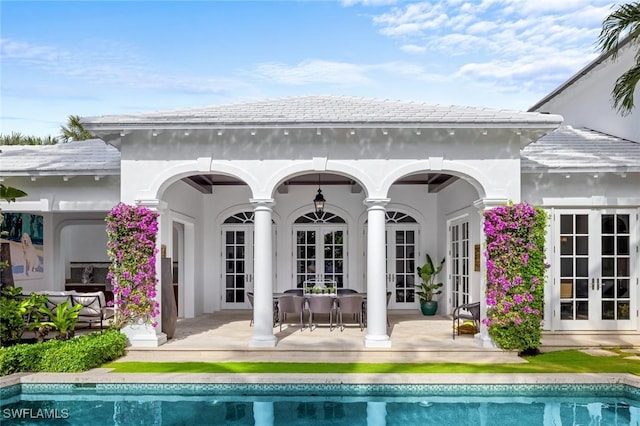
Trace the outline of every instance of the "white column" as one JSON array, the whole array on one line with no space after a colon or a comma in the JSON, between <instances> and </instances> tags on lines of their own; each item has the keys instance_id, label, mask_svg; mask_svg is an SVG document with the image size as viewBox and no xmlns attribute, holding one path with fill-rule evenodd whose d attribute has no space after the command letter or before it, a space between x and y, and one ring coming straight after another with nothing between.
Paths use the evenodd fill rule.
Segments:
<instances>
[{"instance_id":1,"label":"white column","mask_svg":"<svg viewBox=\"0 0 640 426\"><path fill-rule=\"evenodd\" d=\"M386 321L387 315L386 288L386 281L385 224L386 220L385 207L390 199L368 199L364 202L368 207L367 248L367 333L365 337L365 347L391 347L391 342L387 333Z\"/></svg>"},{"instance_id":2,"label":"white column","mask_svg":"<svg viewBox=\"0 0 640 426\"><path fill-rule=\"evenodd\" d=\"M487 326L481 321L487 317L486 293L487 289L486 272L486 258L482 249L480 263L481 267L480 292L480 319L481 317L480 331L475 336L475 341L482 347L489 348L498 347L489 335ZM484 232L484 212L500 205L504 205L508 203L508 200L500 199L485 199L474 201L474 206L478 209L481 216L480 225L480 239L481 247L486 248L486 236Z\"/></svg>"},{"instance_id":3,"label":"white column","mask_svg":"<svg viewBox=\"0 0 640 426\"><path fill-rule=\"evenodd\" d=\"M252 198L251 202L255 205L254 228L254 318L253 334L250 347L275 347L277 340L273 333L273 274L272 215L272 206L276 203L271 199L257 200Z\"/></svg>"},{"instance_id":4,"label":"white column","mask_svg":"<svg viewBox=\"0 0 640 426\"><path fill-rule=\"evenodd\" d=\"M156 259L156 299L160 305L160 309L158 315L155 319L158 323L155 329L149 324L133 324L125 326L121 331L126 335L132 347L157 347L167 342L167 335L161 332L161 308L162 310L161 289L161 247L165 235L170 232L167 228L170 221L166 212L168 207L167 202L160 200L155 199L151 200L136 200L136 204L158 212L158 233L156 237L156 246L157 250Z\"/></svg>"}]
</instances>

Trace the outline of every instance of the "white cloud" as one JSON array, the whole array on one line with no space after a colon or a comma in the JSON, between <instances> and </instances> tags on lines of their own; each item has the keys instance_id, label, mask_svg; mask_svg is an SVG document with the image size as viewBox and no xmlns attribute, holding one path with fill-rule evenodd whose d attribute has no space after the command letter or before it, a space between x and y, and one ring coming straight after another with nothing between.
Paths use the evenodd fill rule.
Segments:
<instances>
[{"instance_id":1,"label":"white cloud","mask_svg":"<svg viewBox=\"0 0 640 426\"><path fill-rule=\"evenodd\" d=\"M425 52L426 52L426 46L422 45L411 44L407 44L402 46L401 45L401 50L407 53L414 54L421 54Z\"/></svg>"},{"instance_id":2,"label":"white cloud","mask_svg":"<svg viewBox=\"0 0 640 426\"><path fill-rule=\"evenodd\" d=\"M8 39L0 39L0 60L5 63L12 62L42 69L59 76L99 83L103 86L112 85L143 89L165 90L192 93L218 93L246 86L241 81L224 77L200 77L184 75L177 76L160 72L152 64L147 62L135 53L133 46L124 46L102 41L93 41L87 45L77 44L74 52L50 45L35 44L23 41Z\"/></svg>"},{"instance_id":3,"label":"white cloud","mask_svg":"<svg viewBox=\"0 0 640 426\"><path fill-rule=\"evenodd\" d=\"M257 66L250 74L283 85L303 85L326 84L350 86L361 85L369 85L375 82L375 73L382 73L394 76L418 76L424 73L424 69L419 65L403 62L388 62L372 64L359 64L312 59L304 61L294 65L279 63L264 63Z\"/></svg>"},{"instance_id":4,"label":"white cloud","mask_svg":"<svg viewBox=\"0 0 640 426\"><path fill-rule=\"evenodd\" d=\"M319 83L342 84L346 85L353 84L365 84L370 83L370 79L366 76L364 71L361 67L349 63L318 60L308 60L292 66L280 63L266 63L258 65L254 72L261 77L282 84L295 85L314 84Z\"/></svg>"},{"instance_id":5,"label":"white cloud","mask_svg":"<svg viewBox=\"0 0 640 426\"><path fill-rule=\"evenodd\" d=\"M398 0L341 0L341 4L346 7L354 6L355 5L360 4L364 6L377 6L394 4L398 2Z\"/></svg>"}]
</instances>

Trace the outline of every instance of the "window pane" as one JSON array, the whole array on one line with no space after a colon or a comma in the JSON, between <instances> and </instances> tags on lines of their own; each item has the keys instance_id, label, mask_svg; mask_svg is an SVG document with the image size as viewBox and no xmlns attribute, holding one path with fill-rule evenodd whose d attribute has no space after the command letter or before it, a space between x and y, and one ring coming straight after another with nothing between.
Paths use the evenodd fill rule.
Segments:
<instances>
[{"instance_id":1,"label":"window pane","mask_svg":"<svg viewBox=\"0 0 640 426\"><path fill-rule=\"evenodd\" d=\"M577 236L576 239L576 250L575 250L577 255L588 255L589 251L588 244L588 237L586 236Z\"/></svg>"},{"instance_id":2,"label":"window pane","mask_svg":"<svg viewBox=\"0 0 640 426\"><path fill-rule=\"evenodd\" d=\"M602 319L605 320L611 320L615 319L615 314L614 307L615 305L613 301L603 301L602 304Z\"/></svg>"},{"instance_id":3,"label":"window pane","mask_svg":"<svg viewBox=\"0 0 640 426\"><path fill-rule=\"evenodd\" d=\"M604 298L612 298L616 297L614 292L615 291L614 280L612 279L602 280L602 281L601 291L603 299Z\"/></svg>"},{"instance_id":4,"label":"window pane","mask_svg":"<svg viewBox=\"0 0 640 426\"><path fill-rule=\"evenodd\" d=\"M573 216L571 215L561 215L561 220L560 218L561 223L560 230L561 234L573 234Z\"/></svg>"},{"instance_id":5,"label":"window pane","mask_svg":"<svg viewBox=\"0 0 640 426\"><path fill-rule=\"evenodd\" d=\"M404 261L402 260L396 260L396 273L400 274L405 272L404 265Z\"/></svg>"},{"instance_id":6,"label":"window pane","mask_svg":"<svg viewBox=\"0 0 640 426\"><path fill-rule=\"evenodd\" d=\"M588 234L588 215L576 215L576 234Z\"/></svg>"},{"instance_id":7,"label":"window pane","mask_svg":"<svg viewBox=\"0 0 640 426\"><path fill-rule=\"evenodd\" d=\"M586 277L589 275L588 270L588 259L586 258L577 258L575 259L576 263L576 277Z\"/></svg>"},{"instance_id":8,"label":"window pane","mask_svg":"<svg viewBox=\"0 0 640 426\"><path fill-rule=\"evenodd\" d=\"M238 231L236 235L236 240L237 244L244 244L244 232L242 231Z\"/></svg>"},{"instance_id":9,"label":"window pane","mask_svg":"<svg viewBox=\"0 0 640 426\"><path fill-rule=\"evenodd\" d=\"M572 277L573 275L573 259L569 258L562 258L561 261L561 276L564 277Z\"/></svg>"},{"instance_id":10,"label":"window pane","mask_svg":"<svg viewBox=\"0 0 640 426\"><path fill-rule=\"evenodd\" d=\"M618 236L617 239L617 254L620 255L627 255L630 253L630 249L629 238L628 236Z\"/></svg>"},{"instance_id":11,"label":"window pane","mask_svg":"<svg viewBox=\"0 0 640 426\"><path fill-rule=\"evenodd\" d=\"M618 215L616 223L617 223L617 233L621 234L625 234L629 233L629 215Z\"/></svg>"},{"instance_id":12,"label":"window pane","mask_svg":"<svg viewBox=\"0 0 640 426\"><path fill-rule=\"evenodd\" d=\"M581 299L588 298L589 292L589 287L588 280L586 279L579 279L577 280L576 281L576 297Z\"/></svg>"},{"instance_id":13,"label":"window pane","mask_svg":"<svg viewBox=\"0 0 640 426\"><path fill-rule=\"evenodd\" d=\"M588 320L589 318L589 302L587 301L577 301L576 304L576 320Z\"/></svg>"},{"instance_id":14,"label":"window pane","mask_svg":"<svg viewBox=\"0 0 640 426\"><path fill-rule=\"evenodd\" d=\"M614 241L615 241L613 236L603 236L602 239L602 254L605 255L614 255L615 253L615 246Z\"/></svg>"},{"instance_id":15,"label":"window pane","mask_svg":"<svg viewBox=\"0 0 640 426\"><path fill-rule=\"evenodd\" d=\"M601 262L602 272L602 276L605 277L613 277L615 276L614 265L614 259L612 258L603 258Z\"/></svg>"},{"instance_id":16,"label":"window pane","mask_svg":"<svg viewBox=\"0 0 640 426\"><path fill-rule=\"evenodd\" d=\"M602 226L601 226L603 235L604 234L611 234L615 233L615 226L614 215L602 215L601 222Z\"/></svg>"},{"instance_id":17,"label":"window pane","mask_svg":"<svg viewBox=\"0 0 640 426\"><path fill-rule=\"evenodd\" d=\"M405 237L404 232L400 231L396 231L395 236L396 234L396 243L399 244L404 244L405 240Z\"/></svg>"},{"instance_id":18,"label":"window pane","mask_svg":"<svg viewBox=\"0 0 640 426\"><path fill-rule=\"evenodd\" d=\"M629 280L627 279L620 279L618 280L617 281L617 297L620 298L628 298L630 297L629 288Z\"/></svg>"},{"instance_id":19,"label":"window pane","mask_svg":"<svg viewBox=\"0 0 640 426\"><path fill-rule=\"evenodd\" d=\"M630 318L630 306L629 302L624 301L626 302L618 302L617 307L618 307L617 314L617 319L622 320L629 320Z\"/></svg>"},{"instance_id":20,"label":"window pane","mask_svg":"<svg viewBox=\"0 0 640 426\"><path fill-rule=\"evenodd\" d=\"M234 242L234 233L232 232L226 232L226 244L233 244Z\"/></svg>"},{"instance_id":21,"label":"window pane","mask_svg":"<svg viewBox=\"0 0 640 426\"><path fill-rule=\"evenodd\" d=\"M630 275L630 271L629 258L618 258L617 261L617 276L620 277L629 277Z\"/></svg>"},{"instance_id":22,"label":"window pane","mask_svg":"<svg viewBox=\"0 0 640 426\"><path fill-rule=\"evenodd\" d=\"M560 240L561 251L561 255L572 255L573 253L573 237L569 236L562 236Z\"/></svg>"},{"instance_id":23,"label":"window pane","mask_svg":"<svg viewBox=\"0 0 640 426\"><path fill-rule=\"evenodd\" d=\"M561 319L566 320L572 320L574 319L573 310L573 302L565 302L561 303Z\"/></svg>"},{"instance_id":24,"label":"window pane","mask_svg":"<svg viewBox=\"0 0 640 426\"><path fill-rule=\"evenodd\" d=\"M413 231L407 231L406 238L406 242L409 244L413 244L415 241L415 232Z\"/></svg>"}]
</instances>

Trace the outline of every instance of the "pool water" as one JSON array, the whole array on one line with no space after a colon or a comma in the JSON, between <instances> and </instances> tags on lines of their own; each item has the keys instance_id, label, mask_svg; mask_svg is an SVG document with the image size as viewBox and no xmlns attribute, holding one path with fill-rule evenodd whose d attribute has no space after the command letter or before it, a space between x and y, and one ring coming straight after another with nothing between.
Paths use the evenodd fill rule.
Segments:
<instances>
[{"instance_id":1,"label":"pool water","mask_svg":"<svg viewBox=\"0 0 640 426\"><path fill-rule=\"evenodd\" d=\"M184 384L84 384L80 385L24 384L1 389L0 424L5 425L250 425L440 425L627 425L640 426L640 390L626 385L331 385L273 384L258 385Z\"/></svg>"}]
</instances>

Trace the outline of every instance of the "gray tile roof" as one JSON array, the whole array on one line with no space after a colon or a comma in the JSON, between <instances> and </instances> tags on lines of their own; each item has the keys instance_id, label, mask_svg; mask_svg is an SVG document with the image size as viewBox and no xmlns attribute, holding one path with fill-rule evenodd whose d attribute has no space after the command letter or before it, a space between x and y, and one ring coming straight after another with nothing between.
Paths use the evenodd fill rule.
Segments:
<instances>
[{"instance_id":1,"label":"gray tile roof","mask_svg":"<svg viewBox=\"0 0 640 426\"><path fill-rule=\"evenodd\" d=\"M416 102L340 96L305 96L226 105L217 105L204 107L126 115L117 115L82 118L82 123L87 129L91 130L181 127L190 126L194 128L217 127L233 127L252 126L256 127L297 126L332 126L336 127L382 125L393 126L417 125L427 127L498 127L502 126L515 127L557 127L563 119L558 115L469 107L434 105Z\"/></svg>"},{"instance_id":2,"label":"gray tile roof","mask_svg":"<svg viewBox=\"0 0 640 426\"><path fill-rule=\"evenodd\" d=\"M570 126L563 126L547 134L534 143L527 146L521 153L521 168L524 173L531 173L543 171L553 172L576 171L619 171L640 172L640 143L637 143L588 129L577 129Z\"/></svg>"},{"instance_id":3,"label":"gray tile roof","mask_svg":"<svg viewBox=\"0 0 640 426\"><path fill-rule=\"evenodd\" d=\"M38 146L34 145L0 145L0 175L6 176L13 175L62 175L66 174L73 175L120 175L120 152L115 148L98 139L72 142L63 144Z\"/></svg>"}]
</instances>

